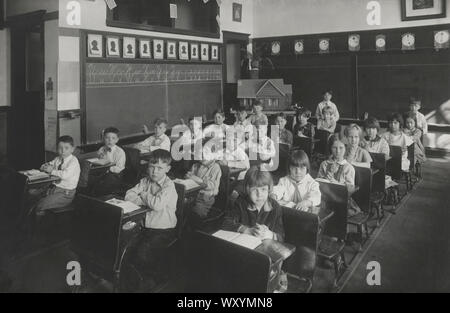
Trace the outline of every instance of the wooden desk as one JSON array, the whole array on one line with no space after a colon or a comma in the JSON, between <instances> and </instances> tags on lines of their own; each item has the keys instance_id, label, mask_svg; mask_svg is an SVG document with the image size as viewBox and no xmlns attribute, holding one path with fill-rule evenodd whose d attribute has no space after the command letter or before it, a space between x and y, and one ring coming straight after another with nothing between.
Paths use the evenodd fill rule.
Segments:
<instances>
[{"instance_id":1,"label":"wooden desk","mask_svg":"<svg viewBox=\"0 0 450 313\"><path fill-rule=\"evenodd\" d=\"M237 178L240 174L241 173L244 171L246 171L246 169L238 168L229 167L229 174L231 178L236 178L237 180Z\"/></svg>"},{"instance_id":2,"label":"wooden desk","mask_svg":"<svg viewBox=\"0 0 450 313\"><path fill-rule=\"evenodd\" d=\"M348 194L348 196L349 198L360 189L359 186L347 186Z\"/></svg>"},{"instance_id":3,"label":"wooden desk","mask_svg":"<svg viewBox=\"0 0 450 313\"><path fill-rule=\"evenodd\" d=\"M380 171L380 169L372 168L371 169L371 175L373 176L379 173Z\"/></svg>"},{"instance_id":4,"label":"wooden desk","mask_svg":"<svg viewBox=\"0 0 450 313\"><path fill-rule=\"evenodd\" d=\"M96 171L100 170L104 170L108 169L116 164L114 163L109 163L102 165L104 164L96 164L88 162L91 164L91 170L95 170Z\"/></svg>"},{"instance_id":5,"label":"wooden desk","mask_svg":"<svg viewBox=\"0 0 450 313\"><path fill-rule=\"evenodd\" d=\"M36 188L38 186L47 184L51 184L57 182L58 182L62 179L59 177L50 175L49 177L35 180L31 181L28 178L27 181L27 186L30 187Z\"/></svg>"},{"instance_id":6,"label":"wooden desk","mask_svg":"<svg viewBox=\"0 0 450 313\"><path fill-rule=\"evenodd\" d=\"M255 248L254 251L261 253L268 256L273 264L276 264L285 260L295 253L296 248L292 245L287 243L282 243L278 241L267 239L269 240L262 240L262 244Z\"/></svg>"}]
</instances>

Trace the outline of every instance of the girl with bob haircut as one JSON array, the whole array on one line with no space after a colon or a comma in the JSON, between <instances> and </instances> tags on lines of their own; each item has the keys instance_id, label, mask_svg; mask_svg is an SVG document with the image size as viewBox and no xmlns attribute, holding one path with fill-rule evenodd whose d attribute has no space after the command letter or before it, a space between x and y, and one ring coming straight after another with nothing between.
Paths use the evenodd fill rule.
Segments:
<instances>
[{"instance_id":1,"label":"girl with bob haircut","mask_svg":"<svg viewBox=\"0 0 450 313\"><path fill-rule=\"evenodd\" d=\"M409 136L408 136L402 131L404 123L402 116L398 113L394 113L388 118L389 131L382 135L385 140L386 140L389 145L394 146L400 146L402 150L402 161L401 168L403 172L409 170L410 164L408 157L408 148L413 142Z\"/></svg>"},{"instance_id":2,"label":"girl with bob haircut","mask_svg":"<svg viewBox=\"0 0 450 313\"><path fill-rule=\"evenodd\" d=\"M291 152L288 163L288 172L286 176L280 179L278 185L274 187L273 193L273 197L282 203L293 203L295 204L294 208L298 210L312 212L313 207L319 206L321 202L321 194L318 181L317 183L310 175L310 162L306 153L302 149Z\"/></svg>"},{"instance_id":3,"label":"girl with bob haircut","mask_svg":"<svg viewBox=\"0 0 450 313\"><path fill-rule=\"evenodd\" d=\"M361 143L361 146L371 153L383 153L388 159L390 152L389 145L386 140L379 135L380 129L380 125L377 119L370 116L365 122L364 128L366 133L366 135Z\"/></svg>"}]
</instances>

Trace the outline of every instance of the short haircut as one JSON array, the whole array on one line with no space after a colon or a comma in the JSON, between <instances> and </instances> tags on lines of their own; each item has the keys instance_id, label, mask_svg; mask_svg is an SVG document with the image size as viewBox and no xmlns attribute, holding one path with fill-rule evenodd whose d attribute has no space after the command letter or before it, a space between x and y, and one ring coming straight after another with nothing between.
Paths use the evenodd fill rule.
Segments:
<instances>
[{"instance_id":1,"label":"short haircut","mask_svg":"<svg viewBox=\"0 0 450 313\"><path fill-rule=\"evenodd\" d=\"M105 131L103 132L104 134L105 135L109 133L113 133L117 135L119 135L119 129L115 127L109 127L103 130Z\"/></svg>"},{"instance_id":2,"label":"short haircut","mask_svg":"<svg viewBox=\"0 0 450 313\"><path fill-rule=\"evenodd\" d=\"M411 97L410 100L410 104L419 104L420 106L421 102L421 99L417 97Z\"/></svg>"},{"instance_id":3,"label":"short haircut","mask_svg":"<svg viewBox=\"0 0 450 313\"><path fill-rule=\"evenodd\" d=\"M272 176L269 171L264 171L259 168L260 167L255 166L251 168L250 168L246 174L245 177L244 182L244 186L246 194L249 195L250 191L250 188L257 187L269 186L269 188L270 192L273 188L273 180Z\"/></svg>"},{"instance_id":4,"label":"short haircut","mask_svg":"<svg viewBox=\"0 0 450 313\"><path fill-rule=\"evenodd\" d=\"M167 126L168 125L168 121L164 118L158 118L154 121L154 125L159 126L163 124Z\"/></svg>"},{"instance_id":5,"label":"short haircut","mask_svg":"<svg viewBox=\"0 0 450 313\"><path fill-rule=\"evenodd\" d=\"M402 115L399 113L395 113L391 114L388 118L388 123L395 121L399 122L401 128L403 128L404 122Z\"/></svg>"},{"instance_id":6,"label":"short haircut","mask_svg":"<svg viewBox=\"0 0 450 313\"><path fill-rule=\"evenodd\" d=\"M286 115L282 112L280 114L279 112L276 116L277 119L279 117L284 119L287 120L287 119Z\"/></svg>"},{"instance_id":7,"label":"short haircut","mask_svg":"<svg viewBox=\"0 0 450 313\"><path fill-rule=\"evenodd\" d=\"M240 106L237 111L239 113L246 112L247 114L247 110L245 106Z\"/></svg>"},{"instance_id":8,"label":"short haircut","mask_svg":"<svg viewBox=\"0 0 450 313\"><path fill-rule=\"evenodd\" d=\"M334 143L339 142L343 144L345 148L345 143L338 137L340 136L334 135L333 135L329 138L328 143L328 147L331 154L332 147Z\"/></svg>"},{"instance_id":9,"label":"short haircut","mask_svg":"<svg viewBox=\"0 0 450 313\"><path fill-rule=\"evenodd\" d=\"M413 119L416 125L417 125L417 118L416 114L415 114L412 112L409 112L405 113L403 117L406 124L406 121L408 118Z\"/></svg>"},{"instance_id":10,"label":"short haircut","mask_svg":"<svg viewBox=\"0 0 450 313\"><path fill-rule=\"evenodd\" d=\"M263 106L263 102L260 100L258 100L253 103L253 107L256 106Z\"/></svg>"},{"instance_id":11,"label":"short haircut","mask_svg":"<svg viewBox=\"0 0 450 313\"><path fill-rule=\"evenodd\" d=\"M334 111L332 107L327 105L328 106L325 106L322 110L322 112L323 116L326 112L330 112L333 116L334 112Z\"/></svg>"},{"instance_id":12,"label":"short haircut","mask_svg":"<svg viewBox=\"0 0 450 313\"><path fill-rule=\"evenodd\" d=\"M295 150L293 151L292 151L289 157L288 164L289 167L306 167L309 174L310 170L310 163L308 155L302 150Z\"/></svg>"},{"instance_id":13,"label":"short haircut","mask_svg":"<svg viewBox=\"0 0 450 313\"><path fill-rule=\"evenodd\" d=\"M359 137L361 137L362 131L361 127L358 125L353 123L349 125L344 129L344 134L347 138L349 136L349 132L352 130L357 130L359 135Z\"/></svg>"},{"instance_id":14,"label":"short haircut","mask_svg":"<svg viewBox=\"0 0 450 313\"><path fill-rule=\"evenodd\" d=\"M217 110L215 110L213 114L214 117L216 114L219 114L223 117L225 117L225 114L223 110L219 109Z\"/></svg>"},{"instance_id":15,"label":"short haircut","mask_svg":"<svg viewBox=\"0 0 450 313\"><path fill-rule=\"evenodd\" d=\"M326 89L325 91L324 89L323 95L327 94L327 93L333 96L333 91L330 89Z\"/></svg>"},{"instance_id":16,"label":"short haircut","mask_svg":"<svg viewBox=\"0 0 450 313\"><path fill-rule=\"evenodd\" d=\"M159 149L154 151L150 154L149 160L149 164L155 164L159 162L160 161L163 163L167 163L165 164L170 165L172 160L170 152L166 151L168 150Z\"/></svg>"},{"instance_id":17,"label":"short haircut","mask_svg":"<svg viewBox=\"0 0 450 313\"><path fill-rule=\"evenodd\" d=\"M298 109L297 112L297 117L299 117L303 115L307 118L310 118L312 114L310 110L307 109L302 107L303 108Z\"/></svg>"},{"instance_id":18,"label":"short haircut","mask_svg":"<svg viewBox=\"0 0 450 313\"><path fill-rule=\"evenodd\" d=\"M67 143L71 145L72 146L74 146L74 139L70 136L62 136L58 138L57 142L58 144L61 143Z\"/></svg>"},{"instance_id":19,"label":"short haircut","mask_svg":"<svg viewBox=\"0 0 450 313\"><path fill-rule=\"evenodd\" d=\"M364 126L365 130L372 128L376 128L379 133L381 127L379 122L376 118L372 117L369 117L365 122Z\"/></svg>"}]
</instances>

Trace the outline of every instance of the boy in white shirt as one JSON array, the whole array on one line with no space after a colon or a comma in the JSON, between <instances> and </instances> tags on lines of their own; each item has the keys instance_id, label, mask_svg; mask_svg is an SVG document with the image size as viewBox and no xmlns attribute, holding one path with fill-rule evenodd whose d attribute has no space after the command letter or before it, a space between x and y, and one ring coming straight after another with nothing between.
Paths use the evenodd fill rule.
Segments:
<instances>
[{"instance_id":1,"label":"boy in white shirt","mask_svg":"<svg viewBox=\"0 0 450 313\"><path fill-rule=\"evenodd\" d=\"M92 195L96 197L107 195L117 190L120 186L122 178L122 173L125 168L126 160L126 155L123 149L117 146L119 139L119 130L114 127L109 127L104 130L103 141L104 139L104 146L100 148L98 152L97 152L99 159L107 161L112 164L113 164L105 174L97 178L96 179L92 186Z\"/></svg>"},{"instance_id":2,"label":"boy in white shirt","mask_svg":"<svg viewBox=\"0 0 450 313\"><path fill-rule=\"evenodd\" d=\"M160 149L165 150L170 152L171 143L169 137L165 133L167 129L167 120L161 118L157 118L154 123L154 127L155 135L151 136L145 140L135 145L135 148L139 149L142 153L146 153L154 151ZM147 127L144 127L144 131L147 135L148 131Z\"/></svg>"},{"instance_id":3,"label":"boy in white shirt","mask_svg":"<svg viewBox=\"0 0 450 313\"><path fill-rule=\"evenodd\" d=\"M428 133L428 125L425 116L421 113L419 111L421 108L421 100L416 99L412 99L411 103L410 104L410 112L414 115L415 115L417 121L416 126L422 130L424 136Z\"/></svg>"},{"instance_id":4,"label":"boy in white shirt","mask_svg":"<svg viewBox=\"0 0 450 313\"><path fill-rule=\"evenodd\" d=\"M176 209L178 197L174 182L166 175L170 170L171 157L170 152L160 149L152 152L149 160L148 171L148 176L144 178L133 188L127 191L125 200L140 206L146 206L150 211L146 214L145 223L145 228L136 249L136 254L137 258L135 262L143 273L150 276L153 280L157 280L163 272L162 268L164 263L162 249L174 239L176 235L175 228L177 224Z\"/></svg>"},{"instance_id":5,"label":"boy in white shirt","mask_svg":"<svg viewBox=\"0 0 450 313\"><path fill-rule=\"evenodd\" d=\"M73 156L74 146L74 141L72 137L68 136L63 136L58 139L58 156L50 162L46 163L41 166L41 171L45 172L51 175L59 177L60 181L53 184L48 190L45 197L39 201L36 207L36 216L38 221L45 215L48 210L61 208L70 205L75 196L80 173L80 166L77 158Z\"/></svg>"},{"instance_id":6,"label":"boy in white shirt","mask_svg":"<svg viewBox=\"0 0 450 313\"><path fill-rule=\"evenodd\" d=\"M333 96L333 92L331 90L327 90L326 92L325 90L323 97L323 101L318 104L316 111L316 116L318 120L324 120L325 118L323 114L323 110L326 106L331 107L333 116L335 122L339 121L340 117L337 107L331 100Z\"/></svg>"}]
</instances>

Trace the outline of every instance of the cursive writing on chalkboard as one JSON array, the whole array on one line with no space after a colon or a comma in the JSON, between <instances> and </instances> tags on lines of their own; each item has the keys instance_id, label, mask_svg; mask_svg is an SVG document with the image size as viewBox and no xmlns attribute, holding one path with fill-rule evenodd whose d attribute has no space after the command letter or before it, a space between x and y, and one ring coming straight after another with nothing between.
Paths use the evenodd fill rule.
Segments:
<instances>
[{"instance_id":1,"label":"cursive writing on chalkboard","mask_svg":"<svg viewBox=\"0 0 450 313\"><path fill-rule=\"evenodd\" d=\"M92 87L104 85L118 84L121 85L171 83L169 82L222 81L222 65L184 64L124 64L88 63L86 66L86 85Z\"/></svg>"}]
</instances>

